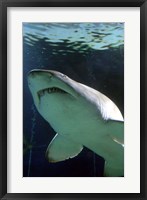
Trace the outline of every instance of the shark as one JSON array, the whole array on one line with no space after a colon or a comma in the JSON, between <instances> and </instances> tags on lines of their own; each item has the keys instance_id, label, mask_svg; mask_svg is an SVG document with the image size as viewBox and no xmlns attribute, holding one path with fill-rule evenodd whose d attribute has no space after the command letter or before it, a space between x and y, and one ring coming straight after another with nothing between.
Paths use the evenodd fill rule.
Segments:
<instances>
[{"instance_id":1,"label":"shark","mask_svg":"<svg viewBox=\"0 0 147 200\"><path fill-rule=\"evenodd\" d=\"M104 166L104 177L124 177L124 120L122 115L116 104L105 95L98 91L88 86L71 79L70 77L58 71L50 70L34 69L29 72L28 77L28 85L33 98L33 101L39 113L50 125L56 133L54 137L47 147L46 153L46 157L49 162L58 162L67 160L76 156L82 151L83 147L86 147L98 155L104 158L105 161Z\"/></svg>"}]
</instances>

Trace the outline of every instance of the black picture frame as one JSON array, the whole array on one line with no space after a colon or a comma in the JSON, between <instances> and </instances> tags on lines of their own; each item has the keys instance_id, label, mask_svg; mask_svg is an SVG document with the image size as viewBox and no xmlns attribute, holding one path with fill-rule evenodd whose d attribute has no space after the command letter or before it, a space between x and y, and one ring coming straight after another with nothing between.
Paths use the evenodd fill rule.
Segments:
<instances>
[{"instance_id":1,"label":"black picture frame","mask_svg":"<svg viewBox=\"0 0 147 200\"><path fill-rule=\"evenodd\" d=\"M132 198L135 199L142 200L147 198L147 194L146 190L147 186L147 175L146 170L147 164L147 156L146 117L147 110L146 103L147 94L146 89L146 77L147 69L146 71L147 57L147 1L145 0L91 0L52 0L4 0L0 0L0 199L50 199L85 199L85 198L92 199L92 198L99 199L115 199L113 198L122 199L128 199ZM35 193L18 193L7 193L7 8L9 7L140 7L140 42L141 46L140 53L140 76L141 80L140 84L141 88L140 89L141 93L140 98L140 121L141 127L140 131L141 139L141 152L140 156L141 160L140 167L141 165L140 175L141 181L140 179L141 186L140 184L141 189L139 194L137 193L114 193L110 194L94 193L73 193L75 194L67 193L60 194L46 193L41 194Z\"/></svg>"}]
</instances>

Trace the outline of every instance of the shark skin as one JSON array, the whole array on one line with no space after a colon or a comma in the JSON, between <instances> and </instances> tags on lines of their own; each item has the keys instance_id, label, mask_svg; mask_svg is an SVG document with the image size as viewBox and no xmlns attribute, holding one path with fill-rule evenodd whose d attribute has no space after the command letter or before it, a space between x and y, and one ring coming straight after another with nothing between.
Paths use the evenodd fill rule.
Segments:
<instances>
[{"instance_id":1,"label":"shark skin","mask_svg":"<svg viewBox=\"0 0 147 200\"><path fill-rule=\"evenodd\" d=\"M51 70L31 70L28 75L28 85L30 90L36 107L41 116L48 122L57 133L50 143L46 152L46 156L49 162L59 162L77 156L82 150L84 146L88 148L105 159L104 176L109 177L115 177L124 176L124 120L122 115L118 108L108 97L96 90L71 79L67 76L59 72Z\"/></svg>"}]
</instances>

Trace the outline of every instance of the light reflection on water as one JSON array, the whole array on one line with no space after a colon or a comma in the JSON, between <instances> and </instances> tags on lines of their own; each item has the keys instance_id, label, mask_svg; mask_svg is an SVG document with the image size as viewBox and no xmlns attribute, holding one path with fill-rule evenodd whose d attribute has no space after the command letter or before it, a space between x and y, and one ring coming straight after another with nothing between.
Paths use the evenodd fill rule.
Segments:
<instances>
[{"instance_id":1,"label":"light reflection on water","mask_svg":"<svg viewBox=\"0 0 147 200\"><path fill-rule=\"evenodd\" d=\"M24 39L25 43L31 46L32 46L41 39L48 43L48 45L54 47L54 51L51 53L56 54L60 52L61 53L65 53L62 49L59 52L57 48L58 47L62 45L66 46L67 50L66 53L70 53L77 51L83 53L90 49L99 50L104 50L112 48L116 48L124 44L124 24L122 23L23 23L23 27Z\"/></svg>"}]
</instances>

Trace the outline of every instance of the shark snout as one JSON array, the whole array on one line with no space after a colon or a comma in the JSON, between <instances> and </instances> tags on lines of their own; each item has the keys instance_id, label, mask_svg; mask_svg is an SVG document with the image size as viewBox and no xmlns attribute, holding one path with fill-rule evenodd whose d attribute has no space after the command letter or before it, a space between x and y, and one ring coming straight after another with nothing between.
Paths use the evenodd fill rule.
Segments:
<instances>
[{"instance_id":1,"label":"shark snout","mask_svg":"<svg viewBox=\"0 0 147 200\"><path fill-rule=\"evenodd\" d=\"M54 75L50 72L43 70L45 71L41 70L32 70L34 71L30 71L28 75L28 84L31 90L32 87L34 91L37 91L48 86L49 82L50 83L53 76Z\"/></svg>"},{"instance_id":2,"label":"shark snout","mask_svg":"<svg viewBox=\"0 0 147 200\"><path fill-rule=\"evenodd\" d=\"M28 85L34 100L35 105L38 107L39 103L39 98L38 93L41 89L42 90L46 88L49 88L52 83L53 79L53 74L47 71L43 70L33 70L29 72L28 77Z\"/></svg>"},{"instance_id":3,"label":"shark snout","mask_svg":"<svg viewBox=\"0 0 147 200\"><path fill-rule=\"evenodd\" d=\"M30 71L28 75L28 79L33 80L31 79L36 79L42 76L44 79L44 76L48 76L46 77L51 78L53 75L51 72L43 70L34 70Z\"/></svg>"}]
</instances>

